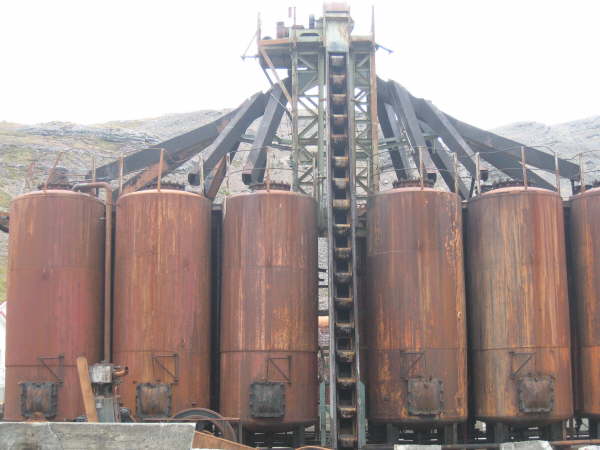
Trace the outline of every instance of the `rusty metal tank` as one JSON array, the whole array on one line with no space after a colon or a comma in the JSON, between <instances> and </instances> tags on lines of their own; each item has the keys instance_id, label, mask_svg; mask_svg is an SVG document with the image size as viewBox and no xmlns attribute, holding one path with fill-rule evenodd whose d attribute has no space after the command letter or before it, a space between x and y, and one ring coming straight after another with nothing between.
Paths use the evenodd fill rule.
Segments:
<instances>
[{"instance_id":1,"label":"rusty metal tank","mask_svg":"<svg viewBox=\"0 0 600 450\"><path fill-rule=\"evenodd\" d=\"M469 201L467 225L467 268L470 338L474 403L474 416L485 421L509 424L545 424L564 420L573 414L570 351L569 312L563 210L561 198L557 193L543 189L519 186L494 189Z\"/></svg>"},{"instance_id":2,"label":"rusty metal tank","mask_svg":"<svg viewBox=\"0 0 600 450\"><path fill-rule=\"evenodd\" d=\"M368 417L372 422L406 424L417 427L461 422L467 419L467 382L465 295L463 253L461 202L455 194L426 187L401 187L376 194L370 198L368 211L367 288L365 309L368 316L367 342L368 346Z\"/></svg>"},{"instance_id":3,"label":"rusty metal tank","mask_svg":"<svg viewBox=\"0 0 600 450\"><path fill-rule=\"evenodd\" d=\"M600 316L600 188L594 188L572 197L571 202L569 235L571 261L572 265L571 270L573 289L573 301L575 313L574 319L576 336L578 345L578 364L580 383L579 387L580 415L596 418L600 417L600 373L597 369L600 365L600 332L598 326Z\"/></svg>"},{"instance_id":4,"label":"rusty metal tank","mask_svg":"<svg viewBox=\"0 0 600 450\"><path fill-rule=\"evenodd\" d=\"M100 360L102 347L104 258L105 233L104 224L105 207L101 201L89 195L65 190L49 190L32 192L15 198L11 203L8 265L6 383L5 420L41 419L68 421L84 414L76 366L76 357L85 356L92 365Z\"/></svg>"},{"instance_id":5,"label":"rusty metal tank","mask_svg":"<svg viewBox=\"0 0 600 450\"><path fill-rule=\"evenodd\" d=\"M114 337L113 361L130 369L120 386L121 402L139 419L173 416L184 409L209 407L210 371L210 254L210 222L211 204L209 200L195 193L163 188L142 191L124 195L118 199L117 208L113 333Z\"/></svg>"},{"instance_id":6,"label":"rusty metal tank","mask_svg":"<svg viewBox=\"0 0 600 450\"><path fill-rule=\"evenodd\" d=\"M221 414L230 417L239 417L245 428L252 430L282 431L317 422L318 387L317 368L317 286L318 280L316 203L312 197L289 191L270 189L236 195L227 199L223 233L224 243L222 285L220 407Z\"/></svg>"}]
</instances>

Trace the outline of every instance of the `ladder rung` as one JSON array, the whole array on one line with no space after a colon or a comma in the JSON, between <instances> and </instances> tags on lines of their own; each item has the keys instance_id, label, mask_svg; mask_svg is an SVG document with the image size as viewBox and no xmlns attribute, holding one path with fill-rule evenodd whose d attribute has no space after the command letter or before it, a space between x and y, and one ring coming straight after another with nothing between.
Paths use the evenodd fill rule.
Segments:
<instances>
[{"instance_id":1,"label":"ladder rung","mask_svg":"<svg viewBox=\"0 0 600 450\"><path fill-rule=\"evenodd\" d=\"M336 248L335 251L335 258L338 260L347 261L351 259L352 255L352 250L353 249L344 247L345 248Z\"/></svg>"},{"instance_id":2,"label":"ladder rung","mask_svg":"<svg viewBox=\"0 0 600 450\"><path fill-rule=\"evenodd\" d=\"M339 377L338 376L337 381L338 386L344 389L346 389L353 388L356 384L356 378L354 377Z\"/></svg>"},{"instance_id":3,"label":"ladder rung","mask_svg":"<svg viewBox=\"0 0 600 450\"><path fill-rule=\"evenodd\" d=\"M338 412L340 416L346 419L350 419L356 416L356 407L354 406L338 406Z\"/></svg>"},{"instance_id":4,"label":"ladder rung","mask_svg":"<svg viewBox=\"0 0 600 450\"><path fill-rule=\"evenodd\" d=\"M350 200L348 199L334 199L332 203L333 203L333 208L338 210L342 210L346 211L350 209Z\"/></svg>"},{"instance_id":5,"label":"ladder rung","mask_svg":"<svg viewBox=\"0 0 600 450\"><path fill-rule=\"evenodd\" d=\"M333 159L332 160L334 167L338 168L342 168L344 169L348 167L349 161L348 157L345 157L335 156L331 158Z\"/></svg>"},{"instance_id":6,"label":"ladder rung","mask_svg":"<svg viewBox=\"0 0 600 450\"><path fill-rule=\"evenodd\" d=\"M352 273L350 272L336 272L335 275L336 282L340 283L341 284L347 284L351 282L352 278Z\"/></svg>"},{"instance_id":7,"label":"ladder rung","mask_svg":"<svg viewBox=\"0 0 600 450\"><path fill-rule=\"evenodd\" d=\"M350 322L351 323L341 323L339 322L335 324L335 327L338 335L348 336L351 335L354 330L354 324Z\"/></svg>"},{"instance_id":8,"label":"ladder rung","mask_svg":"<svg viewBox=\"0 0 600 450\"><path fill-rule=\"evenodd\" d=\"M338 360L343 362L350 363L354 361L355 357L355 352L352 350L341 350L337 349L336 354Z\"/></svg>"},{"instance_id":9,"label":"ladder rung","mask_svg":"<svg viewBox=\"0 0 600 450\"><path fill-rule=\"evenodd\" d=\"M348 297L336 297L335 299L335 303L336 307L337 307L344 310L348 310L352 308L353 306L353 302L352 298Z\"/></svg>"}]
</instances>

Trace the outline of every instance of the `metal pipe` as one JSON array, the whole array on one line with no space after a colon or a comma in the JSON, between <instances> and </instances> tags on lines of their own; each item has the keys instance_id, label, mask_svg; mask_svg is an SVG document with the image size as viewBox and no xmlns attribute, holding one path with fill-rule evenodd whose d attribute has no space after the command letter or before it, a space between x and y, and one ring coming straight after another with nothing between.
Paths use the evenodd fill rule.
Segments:
<instances>
[{"instance_id":1,"label":"metal pipe","mask_svg":"<svg viewBox=\"0 0 600 450\"><path fill-rule=\"evenodd\" d=\"M96 159L94 155L92 158L92 183L94 183L97 181L96 172ZM95 189L95 191L94 195L97 197L99 193L98 194L98 189Z\"/></svg>"},{"instance_id":2,"label":"metal pipe","mask_svg":"<svg viewBox=\"0 0 600 450\"><path fill-rule=\"evenodd\" d=\"M266 176L266 191L270 191L271 180L270 175L270 155L268 147L266 150L266 170L265 168Z\"/></svg>"},{"instance_id":3,"label":"metal pipe","mask_svg":"<svg viewBox=\"0 0 600 450\"><path fill-rule=\"evenodd\" d=\"M318 197L317 193L318 187L318 183L317 162L317 155L315 154L312 159L313 180L313 196L316 200Z\"/></svg>"},{"instance_id":4,"label":"metal pipe","mask_svg":"<svg viewBox=\"0 0 600 450\"><path fill-rule=\"evenodd\" d=\"M561 194L561 185L560 176L558 153L554 152L555 169L556 185L557 192L560 197Z\"/></svg>"},{"instance_id":5,"label":"metal pipe","mask_svg":"<svg viewBox=\"0 0 600 450\"><path fill-rule=\"evenodd\" d=\"M420 181L420 185L422 191L424 187L424 168L423 157L422 146L418 146L419 163Z\"/></svg>"},{"instance_id":6,"label":"metal pipe","mask_svg":"<svg viewBox=\"0 0 600 450\"><path fill-rule=\"evenodd\" d=\"M584 172L583 157L583 153L580 153L579 156L580 179L580 183L581 187L580 191L581 193L585 192L586 188L585 183Z\"/></svg>"},{"instance_id":7,"label":"metal pipe","mask_svg":"<svg viewBox=\"0 0 600 450\"><path fill-rule=\"evenodd\" d=\"M458 167L458 163L457 154L453 152L453 156L454 176L454 192L459 195L459 180Z\"/></svg>"},{"instance_id":8,"label":"metal pipe","mask_svg":"<svg viewBox=\"0 0 600 450\"><path fill-rule=\"evenodd\" d=\"M105 273L104 284L104 362L110 362L111 346L111 333L112 313L111 296L112 280L112 213L113 209L112 198L113 191L111 185L105 182L94 182L92 183L80 183L75 185L72 189L74 191L85 191L100 188L105 189L106 193L105 206L106 210L105 227L105 260L104 269Z\"/></svg>"},{"instance_id":9,"label":"metal pipe","mask_svg":"<svg viewBox=\"0 0 600 450\"><path fill-rule=\"evenodd\" d=\"M164 149L160 149L160 156L158 168L157 181L157 191L160 192L161 190L161 184L163 168L164 160Z\"/></svg>"},{"instance_id":10,"label":"metal pipe","mask_svg":"<svg viewBox=\"0 0 600 450\"><path fill-rule=\"evenodd\" d=\"M204 191L205 174L204 173L204 159L202 155L201 154L199 161L199 167L200 181L200 185L202 188L203 194L205 194Z\"/></svg>"},{"instance_id":11,"label":"metal pipe","mask_svg":"<svg viewBox=\"0 0 600 450\"><path fill-rule=\"evenodd\" d=\"M45 181L43 190L46 191L48 186L48 184L53 175L56 168L62 156L63 152L60 152L57 156L53 165Z\"/></svg>"},{"instance_id":12,"label":"metal pipe","mask_svg":"<svg viewBox=\"0 0 600 450\"><path fill-rule=\"evenodd\" d=\"M124 156L125 155L121 154L119 162L119 195L123 194L122 193L123 187L124 165Z\"/></svg>"},{"instance_id":13,"label":"metal pipe","mask_svg":"<svg viewBox=\"0 0 600 450\"><path fill-rule=\"evenodd\" d=\"M226 196L230 195L230 172L231 158L230 153L227 153L226 156L225 166L226 176L226 189L227 191Z\"/></svg>"},{"instance_id":14,"label":"metal pipe","mask_svg":"<svg viewBox=\"0 0 600 450\"><path fill-rule=\"evenodd\" d=\"M528 187L528 180L526 164L525 153L525 147L521 145L521 156L522 174L523 178L524 188L526 191Z\"/></svg>"},{"instance_id":15,"label":"metal pipe","mask_svg":"<svg viewBox=\"0 0 600 450\"><path fill-rule=\"evenodd\" d=\"M476 189L478 197L481 193L481 179L480 158L480 154L478 151L476 154Z\"/></svg>"}]
</instances>

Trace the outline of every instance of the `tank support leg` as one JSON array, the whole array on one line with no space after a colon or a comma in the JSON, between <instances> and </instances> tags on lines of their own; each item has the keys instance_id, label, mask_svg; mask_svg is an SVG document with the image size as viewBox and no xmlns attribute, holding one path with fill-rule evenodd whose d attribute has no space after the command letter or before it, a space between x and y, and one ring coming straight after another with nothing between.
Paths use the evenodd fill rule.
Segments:
<instances>
[{"instance_id":1,"label":"tank support leg","mask_svg":"<svg viewBox=\"0 0 600 450\"><path fill-rule=\"evenodd\" d=\"M369 421L368 424L368 439L369 443L386 443L386 426L382 424Z\"/></svg>"},{"instance_id":2,"label":"tank support leg","mask_svg":"<svg viewBox=\"0 0 600 450\"><path fill-rule=\"evenodd\" d=\"M442 435L442 444L454 444L458 443L458 428L457 424L452 424L443 426Z\"/></svg>"},{"instance_id":3,"label":"tank support leg","mask_svg":"<svg viewBox=\"0 0 600 450\"><path fill-rule=\"evenodd\" d=\"M245 429L243 431L243 436L242 443L245 445L254 447L254 443L253 434L249 431Z\"/></svg>"},{"instance_id":4,"label":"tank support leg","mask_svg":"<svg viewBox=\"0 0 600 450\"><path fill-rule=\"evenodd\" d=\"M546 440L553 441L560 441L566 439L565 426L564 420L560 422L551 424L550 424L542 428L542 435Z\"/></svg>"},{"instance_id":5,"label":"tank support leg","mask_svg":"<svg viewBox=\"0 0 600 450\"><path fill-rule=\"evenodd\" d=\"M599 434L600 435L599 431L599 427L600 423L597 419L588 419L589 429L589 435L590 439L598 439Z\"/></svg>"},{"instance_id":6,"label":"tank support leg","mask_svg":"<svg viewBox=\"0 0 600 450\"><path fill-rule=\"evenodd\" d=\"M274 447L273 446L273 433L271 432L266 432L265 435L265 447L270 448Z\"/></svg>"},{"instance_id":7,"label":"tank support leg","mask_svg":"<svg viewBox=\"0 0 600 450\"><path fill-rule=\"evenodd\" d=\"M491 431L492 436L490 442L497 443L502 443L508 441L510 437L509 428L506 424L502 423L497 423L491 424L487 423L488 427L490 427L488 433Z\"/></svg>"},{"instance_id":8,"label":"tank support leg","mask_svg":"<svg viewBox=\"0 0 600 450\"><path fill-rule=\"evenodd\" d=\"M396 442L397 438L397 430L395 425L393 424L386 424L385 427L386 439L386 443L388 444L392 444L392 445Z\"/></svg>"},{"instance_id":9,"label":"tank support leg","mask_svg":"<svg viewBox=\"0 0 600 450\"><path fill-rule=\"evenodd\" d=\"M298 448L304 446L305 440L305 428L303 425L299 425L294 431L293 439L294 447L294 448Z\"/></svg>"}]
</instances>

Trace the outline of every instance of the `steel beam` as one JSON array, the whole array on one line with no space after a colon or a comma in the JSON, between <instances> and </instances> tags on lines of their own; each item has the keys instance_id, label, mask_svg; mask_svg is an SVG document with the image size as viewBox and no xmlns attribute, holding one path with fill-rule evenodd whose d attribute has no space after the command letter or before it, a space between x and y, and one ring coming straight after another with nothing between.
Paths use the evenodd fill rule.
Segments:
<instances>
[{"instance_id":1,"label":"steel beam","mask_svg":"<svg viewBox=\"0 0 600 450\"><path fill-rule=\"evenodd\" d=\"M503 151L498 151L498 149L492 148L485 144L468 139L466 140L473 150L480 153L481 158L485 160L512 179L523 181L523 171L521 166L521 161L516 161L512 158L508 157ZM533 185L553 190L556 187L531 170L527 169L527 177L529 182Z\"/></svg>"},{"instance_id":2,"label":"steel beam","mask_svg":"<svg viewBox=\"0 0 600 450\"><path fill-rule=\"evenodd\" d=\"M444 142L451 151L457 154L461 163L467 170L472 177L476 177L476 169L474 159L474 152L442 112L437 109L431 102L413 97L408 94L417 116L420 119L428 125Z\"/></svg>"},{"instance_id":3,"label":"steel beam","mask_svg":"<svg viewBox=\"0 0 600 450\"><path fill-rule=\"evenodd\" d=\"M227 175L227 171L231 169L227 165L227 155L226 153L208 175L204 183L204 195L212 201L216 197L224 179ZM232 161L239 147L240 143L238 142L228 154L230 155L230 162Z\"/></svg>"},{"instance_id":4,"label":"steel beam","mask_svg":"<svg viewBox=\"0 0 600 450\"><path fill-rule=\"evenodd\" d=\"M478 142L489 148L501 150L515 161L521 161L521 148L523 144L487 131L478 128L458 120L451 116L446 115L448 120L464 138L473 141ZM555 173L555 162L554 155L532 147L525 146L527 164L551 173ZM559 170L562 177L570 178L579 174L579 169L578 165L559 158Z\"/></svg>"},{"instance_id":5,"label":"steel beam","mask_svg":"<svg viewBox=\"0 0 600 450\"><path fill-rule=\"evenodd\" d=\"M413 156L417 166L420 167L419 154L419 148L423 150L423 155L425 170L428 168L433 168L434 165L427 151L427 146L417 117L417 113L411 101L410 95L407 90L391 79L388 83L389 93L396 115L401 122L410 144L414 151Z\"/></svg>"},{"instance_id":6,"label":"steel beam","mask_svg":"<svg viewBox=\"0 0 600 450\"><path fill-rule=\"evenodd\" d=\"M136 152L129 155L124 158L124 175L140 170L146 169L150 166L158 163L160 156L158 149L165 149L165 157L175 160L181 160L186 161L196 154L208 147L216 138L235 114L237 109L227 114L210 123L151 147ZM119 159L96 169L96 181L111 181L119 178ZM93 179L91 171L86 178Z\"/></svg>"},{"instance_id":7,"label":"steel beam","mask_svg":"<svg viewBox=\"0 0 600 450\"><path fill-rule=\"evenodd\" d=\"M428 140L428 149L430 155L433 162L437 168L441 176L444 180L450 191L455 192L457 186L458 190L457 194L464 200L469 198L469 188L468 188L455 170L454 159L443 149L435 149L433 142L436 140ZM433 143L429 146L429 142Z\"/></svg>"},{"instance_id":8,"label":"steel beam","mask_svg":"<svg viewBox=\"0 0 600 450\"><path fill-rule=\"evenodd\" d=\"M396 173L397 179L402 179L407 177L407 173L405 169L409 167L407 157L400 149L401 141L401 134L397 126L393 126L393 123L396 122L392 107L387 84L379 78L377 78L377 107L379 122L385 139L394 139L398 144L390 147L388 152L393 166Z\"/></svg>"},{"instance_id":9,"label":"steel beam","mask_svg":"<svg viewBox=\"0 0 600 450\"><path fill-rule=\"evenodd\" d=\"M261 92L256 94L246 101L237 109L235 114L215 140L206 150L206 157L204 160L204 169L206 174L209 174L217 164L226 154L234 149L239 143L240 138L251 124L255 120L263 114L265 110L266 100L266 95Z\"/></svg>"},{"instance_id":10,"label":"steel beam","mask_svg":"<svg viewBox=\"0 0 600 450\"><path fill-rule=\"evenodd\" d=\"M265 111L251 149L247 157L242 176L243 184L250 185L262 181L265 172L267 152L267 147L271 145L284 113L287 101L286 95L280 85L275 85L267 94L268 98ZM291 83L289 79L285 79L283 83L289 89Z\"/></svg>"},{"instance_id":11,"label":"steel beam","mask_svg":"<svg viewBox=\"0 0 600 450\"><path fill-rule=\"evenodd\" d=\"M398 180L409 178L407 170L411 166L405 152L401 150L400 146L402 141L400 129L394 115L392 106L380 100L378 103L378 113L379 121L383 134L386 139L394 139L398 144L389 149L389 155Z\"/></svg>"}]
</instances>

